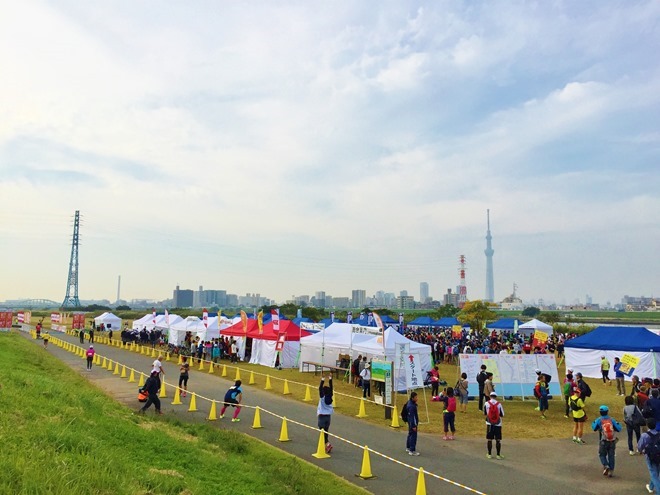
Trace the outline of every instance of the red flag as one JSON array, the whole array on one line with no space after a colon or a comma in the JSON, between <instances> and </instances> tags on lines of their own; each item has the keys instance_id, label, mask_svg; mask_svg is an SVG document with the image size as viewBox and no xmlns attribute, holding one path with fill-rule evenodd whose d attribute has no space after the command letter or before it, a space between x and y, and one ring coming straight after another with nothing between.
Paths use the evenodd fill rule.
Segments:
<instances>
[{"instance_id":1,"label":"red flag","mask_svg":"<svg viewBox=\"0 0 660 495\"><path fill-rule=\"evenodd\" d=\"M204 308L203 311L203 316L202 318L205 328L208 328L208 312L206 308Z\"/></svg>"},{"instance_id":2,"label":"red flag","mask_svg":"<svg viewBox=\"0 0 660 495\"><path fill-rule=\"evenodd\" d=\"M273 329L275 332L279 332L280 328L280 324L279 326L280 320L279 309L272 309L271 312L273 324Z\"/></svg>"}]
</instances>

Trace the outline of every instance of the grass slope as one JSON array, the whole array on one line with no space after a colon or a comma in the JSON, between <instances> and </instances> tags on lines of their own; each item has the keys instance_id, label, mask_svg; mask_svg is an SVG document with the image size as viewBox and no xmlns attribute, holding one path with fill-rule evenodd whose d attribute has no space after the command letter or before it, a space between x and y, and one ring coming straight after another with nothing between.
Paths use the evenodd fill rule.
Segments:
<instances>
[{"instance_id":1,"label":"grass slope","mask_svg":"<svg viewBox=\"0 0 660 495\"><path fill-rule=\"evenodd\" d=\"M0 438L2 442L0 494L172 494L187 495L212 493L251 494L347 494L368 493L330 473L239 433L220 430L207 425L191 424L133 416L131 412L105 395L52 356L15 334L0 334Z\"/></svg>"}]
</instances>

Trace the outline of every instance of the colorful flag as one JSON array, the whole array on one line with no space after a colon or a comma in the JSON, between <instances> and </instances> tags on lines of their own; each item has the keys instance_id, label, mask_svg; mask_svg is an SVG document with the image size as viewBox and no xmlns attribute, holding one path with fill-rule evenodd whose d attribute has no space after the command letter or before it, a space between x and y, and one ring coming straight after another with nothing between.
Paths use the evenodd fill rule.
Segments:
<instances>
[{"instance_id":1,"label":"colorful flag","mask_svg":"<svg viewBox=\"0 0 660 495\"><path fill-rule=\"evenodd\" d=\"M330 315L331 323L333 323L335 318L335 312L331 312Z\"/></svg>"},{"instance_id":2,"label":"colorful flag","mask_svg":"<svg viewBox=\"0 0 660 495\"><path fill-rule=\"evenodd\" d=\"M170 323L169 317L169 313L167 309L165 311L165 322L168 327L169 327Z\"/></svg>"},{"instance_id":3,"label":"colorful flag","mask_svg":"<svg viewBox=\"0 0 660 495\"><path fill-rule=\"evenodd\" d=\"M204 308L202 318L205 328L208 328L208 312L206 308Z\"/></svg>"},{"instance_id":4,"label":"colorful flag","mask_svg":"<svg viewBox=\"0 0 660 495\"><path fill-rule=\"evenodd\" d=\"M155 308L152 308L152 321L155 326L156 320L156 312Z\"/></svg>"},{"instance_id":5,"label":"colorful flag","mask_svg":"<svg viewBox=\"0 0 660 495\"><path fill-rule=\"evenodd\" d=\"M375 312L371 313L369 313L369 315L376 324L376 325L380 330L379 342L381 342L383 346L384 351L385 349L384 328L384 326L382 320L379 315Z\"/></svg>"},{"instance_id":6,"label":"colorful flag","mask_svg":"<svg viewBox=\"0 0 660 495\"><path fill-rule=\"evenodd\" d=\"M271 310L272 319L273 325L273 329L275 332L279 332L280 328L280 318L279 309L277 308Z\"/></svg>"},{"instance_id":7,"label":"colorful flag","mask_svg":"<svg viewBox=\"0 0 660 495\"><path fill-rule=\"evenodd\" d=\"M367 325L369 326L373 323L374 319L374 313L370 312L368 315Z\"/></svg>"},{"instance_id":8,"label":"colorful flag","mask_svg":"<svg viewBox=\"0 0 660 495\"><path fill-rule=\"evenodd\" d=\"M248 319L247 315L244 310L241 310L240 313L241 321L243 325L243 329L245 334L247 335L248 327Z\"/></svg>"},{"instance_id":9,"label":"colorful flag","mask_svg":"<svg viewBox=\"0 0 660 495\"><path fill-rule=\"evenodd\" d=\"M351 324L353 319L352 315L352 312L349 311L347 314L347 323Z\"/></svg>"},{"instance_id":10,"label":"colorful flag","mask_svg":"<svg viewBox=\"0 0 660 495\"><path fill-rule=\"evenodd\" d=\"M263 332L263 310L260 310L257 316L257 320L259 332L260 336Z\"/></svg>"}]
</instances>

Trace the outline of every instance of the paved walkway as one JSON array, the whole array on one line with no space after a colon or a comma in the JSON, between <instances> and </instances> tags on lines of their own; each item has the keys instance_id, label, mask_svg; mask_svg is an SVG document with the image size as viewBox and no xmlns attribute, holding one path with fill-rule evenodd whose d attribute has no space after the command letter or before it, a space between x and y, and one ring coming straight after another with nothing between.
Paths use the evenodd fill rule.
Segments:
<instances>
[{"instance_id":1,"label":"paved walkway","mask_svg":"<svg viewBox=\"0 0 660 495\"><path fill-rule=\"evenodd\" d=\"M622 494L644 493L648 475L643 457L629 456L624 441L619 444L616 475L612 480L602 476L597 455L597 437L593 434L585 436L588 444L584 446L574 445L569 439L525 440L506 440L506 417L504 424L503 454L507 457L501 461L485 459L485 439L461 438L452 442L445 442L436 435L425 435L421 425L418 443L419 457L408 456L405 451L406 432L376 425L336 412L332 417L331 432L417 468L422 467L428 471L488 494L533 493L557 494L568 493L572 495L613 493ZM363 480L354 475L360 472L363 454L361 449L338 440L331 440L334 446L331 459L318 460L310 455L316 451L318 432L288 423L289 443L278 442L281 420L263 412L261 416L262 429L252 430L253 409L242 409L240 423L232 423L228 416L211 424L220 428L237 430L266 442L340 476L378 495L398 495L402 493L415 493L418 472L373 454L369 455L375 479ZM52 344L47 350L131 409L138 409L137 385L96 366L91 372L85 372L85 360ZM312 426L316 426L316 405L306 404L263 390L263 382L253 386L246 385L249 376L243 376L245 405L256 405L293 420ZM189 389L210 399L222 400L225 391L234 382L214 374L191 371ZM153 358L118 348L96 343L95 348L99 354L146 373L150 371ZM174 389L168 387L168 397L162 400L164 412L183 420L205 422L210 410L209 402L197 400L198 413L187 413L189 397L183 400L185 405L172 406ZM427 475L425 479L428 495L470 494L467 490ZM175 383L178 379L178 366L172 362L164 362L166 383ZM53 334L71 343L79 344L77 337ZM340 403L339 411L346 412Z\"/></svg>"}]
</instances>

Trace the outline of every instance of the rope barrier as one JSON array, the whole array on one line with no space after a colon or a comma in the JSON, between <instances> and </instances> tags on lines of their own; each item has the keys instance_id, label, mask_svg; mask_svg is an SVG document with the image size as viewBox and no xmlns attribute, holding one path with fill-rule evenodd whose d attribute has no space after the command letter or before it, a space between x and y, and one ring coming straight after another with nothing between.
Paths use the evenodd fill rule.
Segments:
<instances>
[{"instance_id":1,"label":"rope barrier","mask_svg":"<svg viewBox=\"0 0 660 495\"><path fill-rule=\"evenodd\" d=\"M417 488L417 493L425 494L424 473L439 480L478 495L486 495L485 493L442 476L411 465L371 448L359 444L334 433L322 431L320 435L326 434L332 438L365 451L364 457L368 466L369 477L374 478L371 474L368 452L406 468L419 472L419 476ZM319 431L318 427L309 425L286 417L258 406L241 403L239 407L247 409L254 409L256 417L255 424L257 428L262 428L260 417L261 412L282 420L279 442L289 442L287 424L291 424L314 431ZM191 405L188 411L193 412L198 411L197 407L192 406L195 398L209 402L211 405L208 419L212 421L216 420L216 404L225 404L225 401L219 401L191 392ZM78 355L85 350L81 347L71 344L56 337L51 337L56 345ZM176 392L174 405L182 403L175 400L179 395L179 389L178 384L171 384L163 380L161 392L165 386L175 387ZM142 379L144 373L122 364L124 370L140 373ZM120 364L114 360L116 370ZM261 373L256 373L265 376L271 376ZM120 378L125 378L124 372ZM345 394L341 394L350 397L355 397ZM114 376L120 373L113 373ZM239 368L229 365L233 368Z\"/></svg>"}]
</instances>

